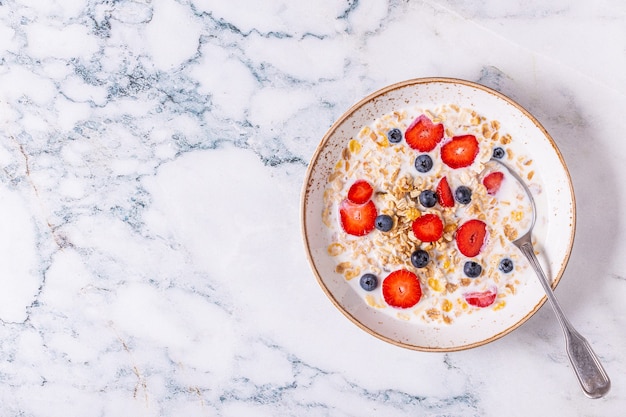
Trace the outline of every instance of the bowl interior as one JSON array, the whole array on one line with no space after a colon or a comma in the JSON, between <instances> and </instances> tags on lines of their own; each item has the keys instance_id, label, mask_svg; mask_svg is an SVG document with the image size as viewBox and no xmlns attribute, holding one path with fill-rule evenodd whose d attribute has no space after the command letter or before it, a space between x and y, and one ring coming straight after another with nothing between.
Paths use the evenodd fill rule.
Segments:
<instances>
[{"instance_id":1,"label":"bowl interior","mask_svg":"<svg viewBox=\"0 0 626 417\"><path fill-rule=\"evenodd\" d=\"M522 278L523 282L514 296L507 299L507 309L497 312L487 309L460 318L449 325L439 325L400 320L369 306L335 269L337 261L326 253L331 236L322 221L323 195L328 183L328 178L346 145L363 127L382 115L415 103L425 108L434 108L443 104L455 104L463 108L473 109L491 119L497 119L515 139L513 145L532 157L543 178L549 178L544 184L542 196L537 196L539 213L544 220L534 235L541 263L555 287L563 274L573 244L575 225L575 202L569 173L554 141L536 119L516 103L499 93L480 85L461 80L436 78L411 80L389 86L365 98L351 108L334 123L322 140L309 165L302 196L302 228L306 251L316 278L329 298L342 313L362 329L379 338L410 349L433 351L453 351L477 346L494 340L517 328L535 312L545 300L545 293L530 268Z\"/></svg>"}]
</instances>

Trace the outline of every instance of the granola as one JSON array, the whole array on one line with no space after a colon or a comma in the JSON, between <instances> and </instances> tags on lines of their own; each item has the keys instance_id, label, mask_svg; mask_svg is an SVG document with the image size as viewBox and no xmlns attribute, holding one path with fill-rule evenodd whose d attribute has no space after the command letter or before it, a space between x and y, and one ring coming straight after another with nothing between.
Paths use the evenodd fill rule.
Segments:
<instances>
[{"instance_id":1,"label":"granola","mask_svg":"<svg viewBox=\"0 0 626 417\"><path fill-rule=\"evenodd\" d=\"M329 176L321 216L331 235L331 242L327 249L329 255L336 259L336 273L342 275L367 304L403 320L419 320L429 323L453 323L456 318L480 308L490 308L495 311L505 309L507 297L515 296L521 271L529 267L511 243L529 223L531 208L523 193L514 187L504 186L494 196L484 183L486 163L498 148L502 158L530 180L538 177L531 158L525 155L517 155L509 145L515 140L509 133L503 132L500 121L490 120L472 110L450 104L428 109L409 107L386 114L363 127L356 136L347 140L345 148ZM366 230L361 237L346 233L340 217L340 207L355 180L365 180L373 186L372 202L378 215L388 215L393 221L390 231ZM374 291L364 291L356 278L365 273L376 275L381 283L391 272L408 269L418 277L422 294L418 303L409 308L394 308L384 299L380 284ZM394 129L405 132L418 117L427 117L433 124L442 124L445 128L443 141L430 151L421 152L394 137L390 140L390 132ZM472 163L462 168L452 168L442 161L442 147L460 135L472 135L480 145ZM455 200L452 206L443 207L440 194L438 204L427 208L419 199L424 190L436 190L444 176L453 192L463 187L471 190L471 201L464 205ZM484 241L477 256L467 256L459 247L458 239L459 229L469 219L475 219L487 225ZM414 224L418 218L434 212L442 221L441 237L426 242L415 235ZM415 160L420 153L431 156L434 165L426 172L417 171ZM417 250L426 251L429 260L425 266L417 267L410 259ZM477 276L468 276L466 266L469 261L477 265L480 272ZM485 293L493 294L493 298L485 301ZM504 269L501 262L508 259Z\"/></svg>"}]
</instances>

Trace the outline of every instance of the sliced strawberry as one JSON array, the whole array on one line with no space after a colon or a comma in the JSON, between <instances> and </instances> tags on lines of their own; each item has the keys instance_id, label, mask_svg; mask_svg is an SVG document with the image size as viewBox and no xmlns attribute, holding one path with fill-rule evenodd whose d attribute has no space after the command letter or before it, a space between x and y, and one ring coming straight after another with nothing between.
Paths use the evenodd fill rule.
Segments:
<instances>
[{"instance_id":1,"label":"sliced strawberry","mask_svg":"<svg viewBox=\"0 0 626 417\"><path fill-rule=\"evenodd\" d=\"M495 195L499 190L505 175L501 172L497 171L496 172L492 172L483 178L483 184L486 188L489 195Z\"/></svg>"},{"instance_id":2,"label":"sliced strawberry","mask_svg":"<svg viewBox=\"0 0 626 417\"><path fill-rule=\"evenodd\" d=\"M433 242L439 240L443 233L443 223L440 217L435 214L430 213L419 217L413 222L412 227L413 232L416 237L423 242Z\"/></svg>"},{"instance_id":3,"label":"sliced strawberry","mask_svg":"<svg viewBox=\"0 0 626 417\"><path fill-rule=\"evenodd\" d=\"M353 183L348 192L348 200L356 204L363 204L370 200L373 193L373 189L371 185L367 181L363 180L358 180Z\"/></svg>"},{"instance_id":4,"label":"sliced strawberry","mask_svg":"<svg viewBox=\"0 0 626 417\"><path fill-rule=\"evenodd\" d=\"M363 236L371 232L375 227L375 220L377 216L377 211L375 205L371 200L364 204L356 204L346 199L342 201L339 207L341 226L346 233L356 236Z\"/></svg>"},{"instance_id":5,"label":"sliced strawberry","mask_svg":"<svg viewBox=\"0 0 626 417\"><path fill-rule=\"evenodd\" d=\"M485 242L487 231L486 225L482 220L473 219L466 222L457 229L456 238L457 247L462 254L468 257L473 257L479 254Z\"/></svg>"},{"instance_id":6,"label":"sliced strawberry","mask_svg":"<svg viewBox=\"0 0 626 417\"><path fill-rule=\"evenodd\" d=\"M454 198L446 177L443 177L438 184L436 189L436 193L438 197L439 204L443 207L454 207Z\"/></svg>"},{"instance_id":7,"label":"sliced strawberry","mask_svg":"<svg viewBox=\"0 0 626 417\"><path fill-rule=\"evenodd\" d=\"M466 167L473 163L479 151L478 142L474 135L463 135L461 136L456 136L442 146L441 151L441 158L445 164L454 169Z\"/></svg>"},{"instance_id":8,"label":"sliced strawberry","mask_svg":"<svg viewBox=\"0 0 626 417\"><path fill-rule=\"evenodd\" d=\"M407 143L411 148L416 149L421 152L428 152L435 148L437 144L441 141L444 135L444 127L442 123L435 124L425 115L421 115L412 122L405 132L405 139Z\"/></svg>"},{"instance_id":9,"label":"sliced strawberry","mask_svg":"<svg viewBox=\"0 0 626 417\"><path fill-rule=\"evenodd\" d=\"M409 308L415 305L420 301L422 294L420 283L417 275L405 269L391 272L385 279L382 284L382 289L383 297L387 304L393 307L400 308Z\"/></svg>"},{"instance_id":10,"label":"sliced strawberry","mask_svg":"<svg viewBox=\"0 0 626 417\"><path fill-rule=\"evenodd\" d=\"M481 292L470 292L463 295L467 303L474 306L483 308L489 306L493 304L497 295L495 288L494 290L490 290Z\"/></svg>"}]
</instances>

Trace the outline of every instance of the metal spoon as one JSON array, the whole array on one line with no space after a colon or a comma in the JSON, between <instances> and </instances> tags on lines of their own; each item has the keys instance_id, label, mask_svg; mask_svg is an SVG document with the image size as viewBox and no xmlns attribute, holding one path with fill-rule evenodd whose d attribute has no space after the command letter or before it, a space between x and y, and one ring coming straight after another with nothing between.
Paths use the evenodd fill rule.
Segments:
<instances>
[{"instance_id":1,"label":"metal spoon","mask_svg":"<svg viewBox=\"0 0 626 417\"><path fill-rule=\"evenodd\" d=\"M526 233L512 242L526 257L535 271L559 322L565 335L566 348L570 361L585 394L591 398L600 398L607 394L610 389L610 380L598 358L585 338L576 331L564 314L555 296L551 286L535 255L531 237L536 218L536 208L534 199L528 187L518 174L511 169L504 163L496 159L491 159L490 162L495 162L504 167L521 186L527 194L532 206L532 219L530 227Z\"/></svg>"}]
</instances>

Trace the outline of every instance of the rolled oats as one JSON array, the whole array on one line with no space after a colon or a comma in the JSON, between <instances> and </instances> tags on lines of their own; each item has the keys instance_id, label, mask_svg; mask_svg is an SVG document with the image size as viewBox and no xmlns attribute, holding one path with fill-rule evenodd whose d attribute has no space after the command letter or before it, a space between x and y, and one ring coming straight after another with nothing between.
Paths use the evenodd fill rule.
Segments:
<instances>
[{"instance_id":1,"label":"rolled oats","mask_svg":"<svg viewBox=\"0 0 626 417\"><path fill-rule=\"evenodd\" d=\"M380 285L374 292L363 295L364 302L372 308L379 309L401 320L420 320L430 323L453 323L452 318L471 313L477 308L467 304L463 295L469 291L478 291L492 284L498 288L498 297L490 307L494 310L506 309L504 297L516 294L519 283L515 275L527 268L520 258L514 258L515 273L504 274L497 269L497 262L489 257L509 256L512 247L510 241L519 236L518 227L529 219L528 208L515 202L488 195L481 177L485 162L491 157L491 147L510 145L514 138L507 132L503 132L500 121L489 120L475 111L461 108L456 103L433 109L408 108L394 111L363 127L354 138L349 139L328 179L321 216L324 224L329 228L332 242L327 246L327 253L336 259L335 272L351 283L357 291L361 291L356 277L363 273L374 273L382 283L386 275L395 270L406 269L414 272L421 280L422 298L413 310L404 311L388 307L382 296ZM447 168L440 161L440 146L428 153L437 162L427 174L417 173L413 163L418 152L403 143L396 144L389 141L386 133L392 128L406 129L419 114L426 114L433 123L444 122L445 141L455 135L472 134L480 141L480 151L475 163L468 169L455 170ZM393 220L393 228L387 232L374 231L363 237L350 236L341 229L338 217L338 207L345 198L348 188L357 179L365 179L374 186L373 198L378 214L388 214ZM475 260L486 267L480 276L472 279L464 275L463 264L470 259L459 252L455 238L459 226L469 218L480 219L489 225L487 240L481 253ZM472 189L471 204L463 205L455 201L452 208L425 208L419 202L419 196L423 190L434 190L445 175L453 190L462 185ZM438 213L443 223L442 237L434 242L423 242L416 237L412 229L413 222L426 213ZM536 178L532 159L515 153L512 148L506 146L506 161L515 161L515 166L530 180ZM411 262L411 254L418 249L426 250L432 257L426 268L416 268Z\"/></svg>"}]
</instances>

